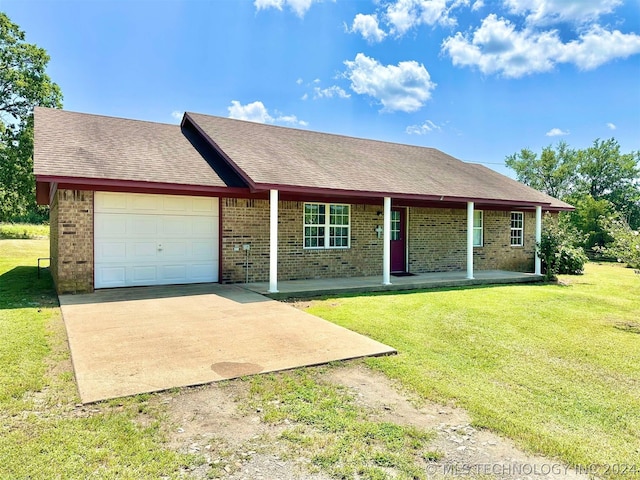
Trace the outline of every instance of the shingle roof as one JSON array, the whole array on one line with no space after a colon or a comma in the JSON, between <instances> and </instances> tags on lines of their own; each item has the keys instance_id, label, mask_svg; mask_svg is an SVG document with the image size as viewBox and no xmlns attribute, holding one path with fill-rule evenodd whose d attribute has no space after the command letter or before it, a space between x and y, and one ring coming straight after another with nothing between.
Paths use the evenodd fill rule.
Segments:
<instances>
[{"instance_id":1,"label":"shingle roof","mask_svg":"<svg viewBox=\"0 0 640 480\"><path fill-rule=\"evenodd\" d=\"M570 206L483 166L463 162L436 149L281 127L188 112L185 116L200 128L256 187L278 186L285 191L287 187L304 187L312 189L369 192L377 194L422 196L501 201L528 202L535 204L548 204L554 208L571 208Z\"/></svg>"},{"instance_id":2,"label":"shingle roof","mask_svg":"<svg viewBox=\"0 0 640 480\"><path fill-rule=\"evenodd\" d=\"M108 179L219 187L226 187L225 183L184 135L179 126L72 112L46 108L35 108L34 173L38 176L75 177L94 179Z\"/></svg>"},{"instance_id":3,"label":"shingle roof","mask_svg":"<svg viewBox=\"0 0 640 480\"><path fill-rule=\"evenodd\" d=\"M186 113L181 126L164 124L41 108L35 108L34 172L38 181L59 177L181 185L201 188L252 187L254 191L277 188L283 191L377 197L388 196L421 200L474 201L492 203L541 205L554 209L571 209L570 205L539 192L481 165L466 163L435 149L295 129L193 113Z\"/></svg>"}]
</instances>

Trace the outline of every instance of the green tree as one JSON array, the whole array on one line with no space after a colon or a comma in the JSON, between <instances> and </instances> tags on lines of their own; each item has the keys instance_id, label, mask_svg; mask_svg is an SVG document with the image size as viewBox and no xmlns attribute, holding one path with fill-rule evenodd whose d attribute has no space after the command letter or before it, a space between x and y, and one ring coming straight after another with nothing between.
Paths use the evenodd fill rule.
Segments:
<instances>
[{"instance_id":1,"label":"green tree","mask_svg":"<svg viewBox=\"0 0 640 480\"><path fill-rule=\"evenodd\" d=\"M589 195L595 200L606 200L612 203L615 209L628 220L635 220L640 212L640 152L633 152L626 154L620 153L620 144L612 138L604 141L596 139L591 147L578 151L578 171L579 177L578 192L583 196Z\"/></svg>"},{"instance_id":2,"label":"green tree","mask_svg":"<svg viewBox=\"0 0 640 480\"><path fill-rule=\"evenodd\" d=\"M613 240L605 247L599 249L603 254L611 256L633 268L640 268L640 231L631 229L631 228L624 218L620 218L620 215L607 218L602 218L603 227Z\"/></svg>"},{"instance_id":3,"label":"green tree","mask_svg":"<svg viewBox=\"0 0 640 480\"><path fill-rule=\"evenodd\" d=\"M515 171L518 180L536 189L556 198L562 199L572 194L575 190L577 179L577 152L569 148L566 142L560 141L555 149L551 146L544 147L540 156L528 149L523 149L519 152L506 157L505 164Z\"/></svg>"},{"instance_id":4,"label":"green tree","mask_svg":"<svg viewBox=\"0 0 640 480\"><path fill-rule=\"evenodd\" d=\"M4 14L0 11L0 221L43 217L43 211L37 207L35 199L35 181L32 170L33 162L33 110L35 106L62 108L62 96L59 86L53 82L46 73L46 67L50 59L46 51L38 46L25 42L25 33Z\"/></svg>"},{"instance_id":5,"label":"green tree","mask_svg":"<svg viewBox=\"0 0 640 480\"><path fill-rule=\"evenodd\" d=\"M640 152L621 153L619 144L615 139L603 140L596 139L591 147L581 150L570 149L565 142L561 142L554 148L550 146L544 148L540 157L526 148L517 153L506 157L505 164L514 170L518 180L536 189L574 205L577 209L569 215L570 221L585 236L584 247L590 249L597 245L601 246L611 239L599 220L602 216L609 217L617 213L624 217L632 229L640 227Z\"/></svg>"}]
</instances>

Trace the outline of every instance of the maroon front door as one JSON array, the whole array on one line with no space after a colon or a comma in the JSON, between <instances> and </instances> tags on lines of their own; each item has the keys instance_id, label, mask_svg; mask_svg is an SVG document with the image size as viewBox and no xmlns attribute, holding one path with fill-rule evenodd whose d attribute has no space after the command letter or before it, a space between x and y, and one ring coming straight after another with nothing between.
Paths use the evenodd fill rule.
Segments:
<instances>
[{"instance_id":1,"label":"maroon front door","mask_svg":"<svg viewBox=\"0 0 640 480\"><path fill-rule=\"evenodd\" d=\"M392 209L391 214L391 238L390 242L391 246L391 272L406 272L406 248L405 209Z\"/></svg>"}]
</instances>

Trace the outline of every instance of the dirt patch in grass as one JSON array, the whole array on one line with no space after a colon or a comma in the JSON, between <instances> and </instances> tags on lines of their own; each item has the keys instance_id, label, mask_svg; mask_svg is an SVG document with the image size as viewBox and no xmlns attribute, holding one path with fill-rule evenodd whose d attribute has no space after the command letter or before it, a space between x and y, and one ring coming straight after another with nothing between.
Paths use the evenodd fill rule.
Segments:
<instances>
[{"instance_id":1,"label":"dirt patch in grass","mask_svg":"<svg viewBox=\"0 0 640 480\"><path fill-rule=\"evenodd\" d=\"M193 478L257 479L263 478L324 480L332 477L325 471L315 468L310 458L299 456L287 439L301 432L301 427L286 419L279 423L266 423L261 416L260 408L253 410L246 408L250 402L250 380L241 379L206 386L158 394L154 400L165 406L168 417L167 432L170 447L184 453L201 454L202 463L187 468ZM308 369L314 381L324 384L336 385L347 393L356 405L366 413L366 420L413 427L435 433L422 452L416 467L425 475L416 478L447 478L460 477L508 479L523 478L587 478L567 469L557 461L528 454L517 448L512 441L473 427L466 412L456 407L421 401L417 401L382 374L372 371L359 360L326 368ZM387 477L366 476L366 472L357 478L403 478L391 467L386 469Z\"/></svg>"}]
</instances>

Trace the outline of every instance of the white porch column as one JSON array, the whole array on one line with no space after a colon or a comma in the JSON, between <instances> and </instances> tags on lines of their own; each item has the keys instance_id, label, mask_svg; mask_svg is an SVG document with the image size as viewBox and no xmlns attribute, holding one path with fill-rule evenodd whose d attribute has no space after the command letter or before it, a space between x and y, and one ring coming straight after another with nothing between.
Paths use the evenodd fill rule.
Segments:
<instances>
[{"instance_id":1,"label":"white porch column","mask_svg":"<svg viewBox=\"0 0 640 480\"><path fill-rule=\"evenodd\" d=\"M277 267L278 245L278 190L270 190L270 245L269 268L269 293L278 293L277 282Z\"/></svg>"},{"instance_id":2,"label":"white porch column","mask_svg":"<svg viewBox=\"0 0 640 480\"><path fill-rule=\"evenodd\" d=\"M391 247L390 241L391 241L391 197L384 197L383 229L383 285L390 285L391 283L390 279Z\"/></svg>"},{"instance_id":3,"label":"white porch column","mask_svg":"<svg viewBox=\"0 0 640 480\"><path fill-rule=\"evenodd\" d=\"M541 241L542 233L542 206L536 206L535 231L535 239L536 243L535 256L535 275L541 275L541 259L538 255L539 251L539 245Z\"/></svg>"},{"instance_id":4,"label":"white porch column","mask_svg":"<svg viewBox=\"0 0 640 480\"><path fill-rule=\"evenodd\" d=\"M474 223L474 202L467 202L467 272L466 279L474 279L473 243Z\"/></svg>"}]
</instances>

